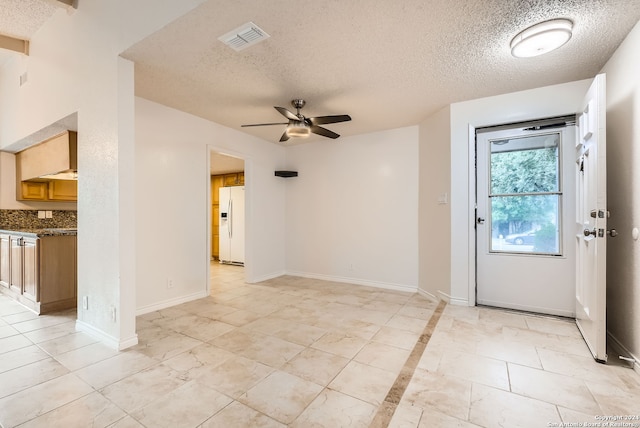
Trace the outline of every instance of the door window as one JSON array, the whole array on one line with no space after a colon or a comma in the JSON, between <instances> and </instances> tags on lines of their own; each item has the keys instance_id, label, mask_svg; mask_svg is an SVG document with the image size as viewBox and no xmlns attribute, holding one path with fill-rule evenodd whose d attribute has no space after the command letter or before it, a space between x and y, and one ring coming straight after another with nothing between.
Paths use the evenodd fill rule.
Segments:
<instances>
[{"instance_id":1,"label":"door window","mask_svg":"<svg viewBox=\"0 0 640 428\"><path fill-rule=\"evenodd\" d=\"M490 252L498 252L553 255L562 255L562 218L561 207L562 193L560 147L561 133L555 132L540 135L490 140L488 145L490 170L488 195L490 204L489 219L491 227Z\"/></svg>"}]
</instances>

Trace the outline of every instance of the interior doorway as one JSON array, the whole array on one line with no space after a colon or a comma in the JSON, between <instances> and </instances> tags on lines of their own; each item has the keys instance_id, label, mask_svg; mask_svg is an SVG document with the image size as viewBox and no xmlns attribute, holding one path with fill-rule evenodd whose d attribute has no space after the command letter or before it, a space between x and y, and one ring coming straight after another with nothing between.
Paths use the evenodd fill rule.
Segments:
<instances>
[{"instance_id":1,"label":"interior doorway","mask_svg":"<svg viewBox=\"0 0 640 428\"><path fill-rule=\"evenodd\" d=\"M210 193L209 197L210 205L209 211L210 221L210 259L209 263L210 279L210 285L218 280L220 271L217 266L222 262L232 262L235 266L234 272L244 275L244 263L245 231L244 214L244 197L241 201L236 199L244 195L245 181L245 160L240 157L227 154L212 149L210 150L209 173L210 180L209 187ZM235 200L229 199L231 194L235 195ZM210 286L210 291L214 291L215 287ZM221 238L221 230L225 236ZM233 257L228 256L233 253Z\"/></svg>"},{"instance_id":2,"label":"interior doorway","mask_svg":"<svg viewBox=\"0 0 640 428\"><path fill-rule=\"evenodd\" d=\"M523 124L506 127L477 130L476 147L476 269L476 303L486 305L568 317L575 317L575 249L573 233L573 224L575 216L575 182L572 151L575 145L575 132L574 119L561 119L541 124Z\"/></svg>"}]
</instances>

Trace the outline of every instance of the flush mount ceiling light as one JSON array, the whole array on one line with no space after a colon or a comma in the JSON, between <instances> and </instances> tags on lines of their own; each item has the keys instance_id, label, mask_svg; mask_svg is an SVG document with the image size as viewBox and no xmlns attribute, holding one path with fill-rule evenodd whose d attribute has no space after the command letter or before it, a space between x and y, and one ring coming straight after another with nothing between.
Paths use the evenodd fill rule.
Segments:
<instances>
[{"instance_id":1,"label":"flush mount ceiling light","mask_svg":"<svg viewBox=\"0 0 640 428\"><path fill-rule=\"evenodd\" d=\"M536 24L524 30L513 38L510 45L512 55L521 58L532 57L544 54L554 50L562 46L569 41L572 35L573 22L567 19L555 19Z\"/></svg>"}]
</instances>

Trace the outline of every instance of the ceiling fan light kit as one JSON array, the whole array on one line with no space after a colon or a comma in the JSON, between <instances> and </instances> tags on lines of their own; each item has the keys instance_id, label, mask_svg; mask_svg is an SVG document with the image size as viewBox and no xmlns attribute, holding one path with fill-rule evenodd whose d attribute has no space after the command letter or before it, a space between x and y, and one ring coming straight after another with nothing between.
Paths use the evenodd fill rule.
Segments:
<instances>
[{"instance_id":1,"label":"ceiling fan light kit","mask_svg":"<svg viewBox=\"0 0 640 428\"><path fill-rule=\"evenodd\" d=\"M350 115L335 115L311 117L308 118L302 115L300 111L306 104L305 100L301 99L295 99L291 101L292 106L296 108L295 114L284 108L275 106L274 108L289 121L284 123L273 123L251 124L241 125L241 127L269 126L272 125L287 125L287 126L279 141L283 142L288 140L292 137L297 138L303 138L307 137L312 133L334 139L338 138L340 135L326 128L319 126L320 125L351 121Z\"/></svg>"},{"instance_id":2,"label":"ceiling fan light kit","mask_svg":"<svg viewBox=\"0 0 640 428\"><path fill-rule=\"evenodd\" d=\"M547 53L559 48L569 41L572 35L573 22L567 19L554 19L535 24L522 31L513 38L510 45L512 56L521 58L533 57Z\"/></svg>"},{"instance_id":3,"label":"ceiling fan light kit","mask_svg":"<svg viewBox=\"0 0 640 428\"><path fill-rule=\"evenodd\" d=\"M304 138L308 137L311 133L310 126L303 121L292 121L287 127L286 132L289 137L295 137Z\"/></svg>"}]
</instances>

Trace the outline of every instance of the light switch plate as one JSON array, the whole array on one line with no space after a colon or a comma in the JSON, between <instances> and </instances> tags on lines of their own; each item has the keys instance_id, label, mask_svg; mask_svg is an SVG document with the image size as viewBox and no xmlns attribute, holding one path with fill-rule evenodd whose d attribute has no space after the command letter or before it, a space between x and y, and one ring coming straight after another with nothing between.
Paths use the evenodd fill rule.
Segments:
<instances>
[{"instance_id":1,"label":"light switch plate","mask_svg":"<svg viewBox=\"0 0 640 428\"><path fill-rule=\"evenodd\" d=\"M47 218L45 217L46 213L45 211L44 211L38 211L38 218L40 219L42 219Z\"/></svg>"},{"instance_id":2,"label":"light switch plate","mask_svg":"<svg viewBox=\"0 0 640 428\"><path fill-rule=\"evenodd\" d=\"M46 216L44 216L48 219L51 219L53 217L52 212L53 211L46 211Z\"/></svg>"}]
</instances>

